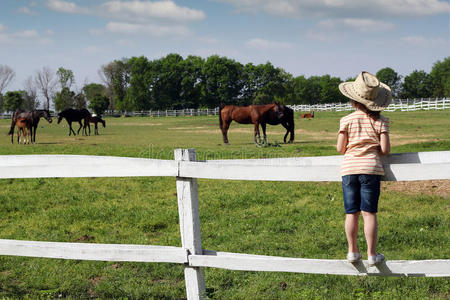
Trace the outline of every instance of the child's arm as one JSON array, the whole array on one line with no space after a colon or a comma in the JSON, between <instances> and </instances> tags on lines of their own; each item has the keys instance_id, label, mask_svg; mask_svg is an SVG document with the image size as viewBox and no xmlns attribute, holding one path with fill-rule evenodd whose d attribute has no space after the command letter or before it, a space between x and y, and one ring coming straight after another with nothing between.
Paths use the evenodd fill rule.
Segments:
<instances>
[{"instance_id":1,"label":"child's arm","mask_svg":"<svg viewBox=\"0 0 450 300\"><path fill-rule=\"evenodd\" d=\"M380 143L381 153L382 155L386 155L390 153L390 144L389 133L387 132L382 132L380 135Z\"/></svg>"},{"instance_id":2,"label":"child's arm","mask_svg":"<svg viewBox=\"0 0 450 300\"><path fill-rule=\"evenodd\" d=\"M341 153L341 154L345 154L347 148L348 138L348 133L345 131L340 131L338 135L337 143L336 147L337 151Z\"/></svg>"}]
</instances>

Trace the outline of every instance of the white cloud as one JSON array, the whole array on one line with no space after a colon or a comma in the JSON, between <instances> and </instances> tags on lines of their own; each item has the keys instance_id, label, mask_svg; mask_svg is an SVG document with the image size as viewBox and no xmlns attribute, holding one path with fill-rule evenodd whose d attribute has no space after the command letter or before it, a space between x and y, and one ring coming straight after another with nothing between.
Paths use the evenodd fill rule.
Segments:
<instances>
[{"instance_id":1,"label":"white cloud","mask_svg":"<svg viewBox=\"0 0 450 300\"><path fill-rule=\"evenodd\" d=\"M131 20L140 22L144 22L155 19L166 20L174 22L187 22L203 20L205 16L204 12L186 7L182 7L170 0L168 1L132 1L130 2L114 1L107 2L103 4L100 10L105 17L123 20Z\"/></svg>"},{"instance_id":2,"label":"white cloud","mask_svg":"<svg viewBox=\"0 0 450 300\"><path fill-rule=\"evenodd\" d=\"M184 36L191 34L190 30L187 27L178 25L170 26L161 25L157 24L141 24L118 22L111 22L106 25L106 30L113 33L126 34L143 34L151 36L157 36L157 37L169 35Z\"/></svg>"},{"instance_id":3,"label":"white cloud","mask_svg":"<svg viewBox=\"0 0 450 300\"><path fill-rule=\"evenodd\" d=\"M80 7L76 4L77 3L60 0L48 0L46 4L49 9L59 12L77 14L84 14L89 13L89 9L85 7Z\"/></svg>"},{"instance_id":4,"label":"white cloud","mask_svg":"<svg viewBox=\"0 0 450 300\"><path fill-rule=\"evenodd\" d=\"M42 36L38 31L33 29L13 32L8 32L6 27L0 24L0 44L9 46L14 45L48 45L53 43L53 40L47 37Z\"/></svg>"},{"instance_id":5,"label":"white cloud","mask_svg":"<svg viewBox=\"0 0 450 300\"><path fill-rule=\"evenodd\" d=\"M340 18L357 16L363 18L383 18L387 16L423 16L448 13L450 12L450 2L443 0L367 0L363 1L359 0L283 0L276 1L270 0L215 0L218 1L232 4L239 12L264 12L269 14L287 17L317 16L328 17L336 17Z\"/></svg>"},{"instance_id":6,"label":"white cloud","mask_svg":"<svg viewBox=\"0 0 450 300\"><path fill-rule=\"evenodd\" d=\"M19 14L33 15L37 15L38 13L36 11L32 11L29 7L22 7L18 8L15 12Z\"/></svg>"},{"instance_id":7,"label":"white cloud","mask_svg":"<svg viewBox=\"0 0 450 300\"><path fill-rule=\"evenodd\" d=\"M246 47L258 49L270 50L285 49L291 48L293 46L289 43L285 42L270 41L265 39L257 38L255 38L250 40L245 43Z\"/></svg>"},{"instance_id":8,"label":"white cloud","mask_svg":"<svg viewBox=\"0 0 450 300\"><path fill-rule=\"evenodd\" d=\"M404 44L422 47L436 47L441 46L446 47L450 47L450 41L443 38L426 37L422 36L410 36L406 37L403 37L399 40Z\"/></svg>"},{"instance_id":9,"label":"white cloud","mask_svg":"<svg viewBox=\"0 0 450 300\"><path fill-rule=\"evenodd\" d=\"M346 30L366 32L370 32L383 31L390 30L394 28L394 24L387 22L370 19L348 18L342 19L336 19L334 20L330 19L319 22L316 26L320 29L331 30Z\"/></svg>"},{"instance_id":10,"label":"white cloud","mask_svg":"<svg viewBox=\"0 0 450 300\"><path fill-rule=\"evenodd\" d=\"M103 51L100 47L94 46L88 46L83 49L83 53L88 54L98 54L103 53Z\"/></svg>"}]
</instances>

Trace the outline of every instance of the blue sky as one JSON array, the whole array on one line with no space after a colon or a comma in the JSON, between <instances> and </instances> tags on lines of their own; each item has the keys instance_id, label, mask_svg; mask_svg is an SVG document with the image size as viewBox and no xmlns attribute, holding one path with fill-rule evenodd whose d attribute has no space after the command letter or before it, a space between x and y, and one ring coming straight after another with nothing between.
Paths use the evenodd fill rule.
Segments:
<instances>
[{"instance_id":1,"label":"blue sky","mask_svg":"<svg viewBox=\"0 0 450 300\"><path fill-rule=\"evenodd\" d=\"M450 55L450 4L448 0L203 0L138 1L112 0L33 0L0 0L0 65L9 65L16 73L15 79L6 90L22 89L26 79L45 66L55 71L60 67L73 70L76 80L76 87L80 88L86 83L101 82L98 73L100 66L119 58L145 55L148 59L156 59L171 53L206 57L216 54L234 59L244 64L251 62L255 64L270 62L295 76L302 75L308 76L329 74L345 79L365 70L374 73L385 67L391 67L401 75L407 75L414 70L430 71L433 63Z\"/></svg>"}]
</instances>

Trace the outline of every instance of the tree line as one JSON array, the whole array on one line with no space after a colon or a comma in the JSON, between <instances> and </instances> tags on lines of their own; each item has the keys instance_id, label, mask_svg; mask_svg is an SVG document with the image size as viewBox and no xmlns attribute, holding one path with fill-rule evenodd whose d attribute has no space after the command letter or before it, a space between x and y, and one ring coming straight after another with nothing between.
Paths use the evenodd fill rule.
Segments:
<instances>
[{"instance_id":1,"label":"tree line","mask_svg":"<svg viewBox=\"0 0 450 300\"><path fill-rule=\"evenodd\" d=\"M151 60L143 56L119 59L101 66L98 72L103 83L87 83L80 89L73 88L75 82L73 71L61 67L55 73L46 67L36 72L25 81L23 90L3 92L16 73L7 65L0 65L0 111L12 111L18 109L34 109L40 106L38 95L44 100L43 107L49 109L52 101L57 112L69 107L80 108L88 107L98 114L103 113L106 109L122 111L178 109L189 108L215 108L221 103L242 106L252 104L263 104L275 101L284 104L309 104L343 102L348 101L338 90L339 83L344 82L341 78L328 75L306 77L302 75L295 77L281 68L276 67L269 63L256 65L252 63L242 64L230 58L213 55L205 59L198 56L189 56L185 58L177 54L170 54L159 59ZM375 73L377 77L392 88L394 98L450 97L450 56L440 61L435 62L430 73L418 69L404 77L388 66ZM355 80L347 77L344 81Z\"/></svg>"}]
</instances>

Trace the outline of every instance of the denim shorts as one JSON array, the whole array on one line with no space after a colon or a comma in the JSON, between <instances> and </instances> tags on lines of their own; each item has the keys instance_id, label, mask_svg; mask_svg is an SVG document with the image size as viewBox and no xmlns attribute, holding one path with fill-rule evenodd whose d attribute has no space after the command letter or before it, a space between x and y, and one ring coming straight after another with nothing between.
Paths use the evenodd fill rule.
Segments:
<instances>
[{"instance_id":1,"label":"denim shorts","mask_svg":"<svg viewBox=\"0 0 450 300\"><path fill-rule=\"evenodd\" d=\"M342 176L342 182L345 211L348 214L357 212L362 210L363 211L375 213L378 211L378 202L380 194L380 183L381 175L356 174L354 175L348 175Z\"/></svg>"}]
</instances>

